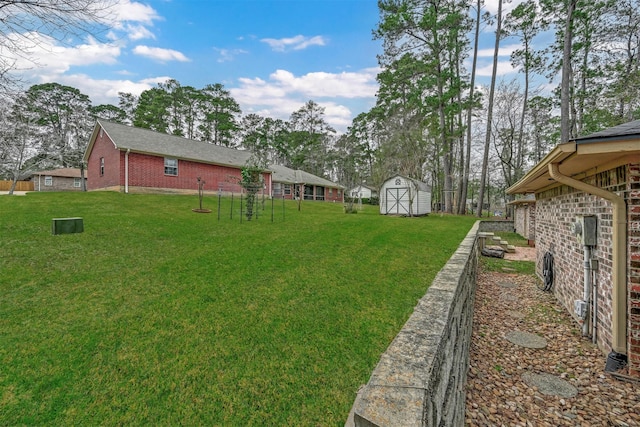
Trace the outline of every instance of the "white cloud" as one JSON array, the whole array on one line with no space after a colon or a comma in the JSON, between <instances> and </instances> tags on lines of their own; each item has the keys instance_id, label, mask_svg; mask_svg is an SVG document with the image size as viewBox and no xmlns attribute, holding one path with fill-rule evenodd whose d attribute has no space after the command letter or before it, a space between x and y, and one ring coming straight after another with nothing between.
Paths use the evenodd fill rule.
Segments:
<instances>
[{"instance_id":1,"label":"white cloud","mask_svg":"<svg viewBox=\"0 0 640 427\"><path fill-rule=\"evenodd\" d=\"M511 65L510 61L498 61L497 68L497 76L503 76L509 74L515 73L518 71ZM493 66L492 61L483 65L478 65L476 72L477 76L482 77L492 77Z\"/></svg>"},{"instance_id":2,"label":"white cloud","mask_svg":"<svg viewBox=\"0 0 640 427\"><path fill-rule=\"evenodd\" d=\"M498 55L503 57L505 56L510 57L513 51L523 48L521 44L510 44L508 45L501 45L499 48ZM494 47L489 48L478 49L478 57L493 57L494 53Z\"/></svg>"},{"instance_id":3,"label":"white cloud","mask_svg":"<svg viewBox=\"0 0 640 427\"><path fill-rule=\"evenodd\" d=\"M108 23L113 29L107 36L112 40L116 40L122 38L113 31L124 32L127 38L131 40L151 39L155 39L155 36L148 27L153 25L154 20L163 20L151 6L141 3L129 0L119 0L116 4L112 6L112 14Z\"/></svg>"},{"instance_id":4,"label":"white cloud","mask_svg":"<svg viewBox=\"0 0 640 427\"><path fill-rule=\"evenodd\" d=\"M307 37L302 35L298 35L293 37L277 39L269 38L260 39L261 41L269 45L273 50L283 52L287 50L301 50L313 45L322 46L326 44L325 38L321 36Z\"/></svg>"},{"instance_id":5,"label":"white cloud","mask_svg":"<svg viewBox=\"0 0 640 427\"><path fill-rule=\"evenodd\" d=\"M351 123L353 116L352 111L348 105L368 99L372 105L378 88L376 77L379 70L375 67L354 72L331 73L323 72L314 72L299 76L285 70L277 70L270 75L268 80L257 78L240 78L238 87L230 89L231 94L240 104L244 114L255 113L264 116L288 120L291 114L301 108L308 100L312 99L325 109L325 118L329 124L339 131L344 131Z\"/></svg>"},{"instance_id":6,"label":"white cloud","mask_svg":"<svg viewBox=\"0 0 640 427\"><path fill-rule=\"evenodd\" d=\"M94 79L84 74L75 74L57 76L56 81L62 84L68 85L77 88L83 93L89 96L93 105L106 104L118 105L118 93L123 92L138 95L144 91L156 86L159 83L167 81L171 77L165 76L161 76L134 81L126 79L120 80Z\"/></svg>"},{"instance_id":7,"label":"white cloud","mask_svg":"<svg viewBox=\"0 0 640 427\"><path fill-rule=\"evenodd\" d=\"M375 96L378 86L376 81L377 67L356 72L329 73L325 72L312 72L302 76L296 76L287 70L277 70L269 76L270 84L260 79L241 79L242 86L247 89L260 91L266 87L270 91L277 91L283 93L296 93L306 97L317 98L328 97L351 98L363 98Z\"/></svg>"},{"instance_id":8,"label":"white cloud","mask_svg":"<svg viewBox=\"0 0 640 427\"><path fill-rule=\"evenodd\" d=\"M513 9L519 4L525 0L516 0L508 1L502 0L502 8L503 16L510 12ZM498 7L498 0L485 0L485 10L489 12L493 16L497 15Z\"/></svg>"},{"instance_id":9,"label":"white cloud","mask_svg":"<svg viewBox=\"0 0 640 427\"><path fill-rule=\"evenodd\" d=\"M133 53L137 55L143 56L154 60L162 62L170 61L189 62L190 60L185 55L178 51L170 49L151 47L144 45L138 45L133 49Z\"/></svg>"},{"instance_id":10,"label":"white cloud","mask_svg":"<svg viewBox=\"0 0 640 427\"><path fill-rule=\"evenodd\" d=\"M155 39L155 36L149 29L142 25L132 25L126 24L126 31L128 35L129 39L133 40L150 39Z\"/></svg>"},{"instance_id":11,"label":"white cloud","mask_svg":"<svg viewBox=\"0 0 640 427\"><path fill-rule=\"evenodd\" d=\"M219 53L219 57L217 60L218 63L221 63L233 61L238 55L243 54L247 54L248 52L244 50L240 49L231 49L213 48Z\"/></svg>"},{"instance_id":12,"label":"white cloud","mask_svg":"<svg viewBox=\"0 0 640 427\"><path fill-rule=\"evenodd\" d=\"M16 70L27 75L43 75L60 74L67 71L73 66L85 66L95 64L115 64L121 52L120 47L110 43L100 43L90 36L85 43L70 47L59 45L55 39L38 33L26 33L27 38L10 35L9 38L20 48L20 52L4 52L3 56L16 60L15 66Z\"/></svg>"},{"instance_id":13,"label":"white cloud","mask_svg":"<svg viewBox=\"0 0 640 427\"><path fill-rule=\"evenodd\" d=\"M153 8L146 4L128 0L120 0L113 8L114 15L113 19L118 22L126 22L126 21L143 23L148 25L152 24L154 20L162 19Z\"/></svg>"}]
</instances>

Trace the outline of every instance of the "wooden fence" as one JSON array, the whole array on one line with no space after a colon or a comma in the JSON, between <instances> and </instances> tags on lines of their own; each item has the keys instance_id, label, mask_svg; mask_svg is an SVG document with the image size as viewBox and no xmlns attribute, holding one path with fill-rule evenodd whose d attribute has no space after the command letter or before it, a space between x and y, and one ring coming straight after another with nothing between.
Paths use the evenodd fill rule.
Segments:
<instances>
[{"instance_id":1,"label":"wooden fence","mask_svg":"<svg viewBox=\"0 0 640 427\"><path fill-rule=\"evenodd\" d=\"M15 191L34 191L34 183L31 181L17 181ZM7 180L0 180L0 191L10 191L13 181Z\"/></svg>"}]
</instances>

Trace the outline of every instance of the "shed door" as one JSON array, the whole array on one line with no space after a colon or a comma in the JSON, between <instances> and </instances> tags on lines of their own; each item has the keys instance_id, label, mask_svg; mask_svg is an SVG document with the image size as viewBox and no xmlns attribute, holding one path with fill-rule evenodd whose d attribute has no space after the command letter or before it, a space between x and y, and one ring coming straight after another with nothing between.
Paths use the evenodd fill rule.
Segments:
<instances>
[{"instance_id":1,"label":"shed door","mask_svg":"<svg viewBox=\"0 0 640 427\"><path fill-rule=\"evenodd\" d=\"M386 188L386 214L409 214L409 195L408 197L409 187L403 188Z\"/></svg>"}]
</instances>

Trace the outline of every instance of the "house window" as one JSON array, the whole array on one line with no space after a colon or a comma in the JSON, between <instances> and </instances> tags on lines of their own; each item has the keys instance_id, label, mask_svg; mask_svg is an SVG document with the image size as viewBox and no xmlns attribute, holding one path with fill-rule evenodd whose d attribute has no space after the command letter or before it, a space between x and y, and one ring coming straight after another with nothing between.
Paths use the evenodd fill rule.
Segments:
<instances>
[{"instance_id":1,"label":"house window","mask_svg":"<svg viewBox=\"0 0 640 427\"><path fill-rule=\"evenodd\" d=\"M177 159L169 158L165 158L164 161L164 171L165 175L177 176L178 174L178 163Z\"/></svg>"},{"instance_id":2,"label":"house window","mask_svg":"<svg viewBox=\"0 0 640 427\"><path fill-rule=\"evenodd\" d=\"M53 177L51 176L45 176L44 186L52 186L53 184Z\"/></svg>"},{"instance_id":3,"label":"house window","mask_svg":"<svg viewBox=\"0 0 640 427\"><path fill-rule=\"evenodd\" d=\"M285 184L284 187L284 194L287 195L291 195L291 185L289 184Z\"/></svg>"},{"instance_id":4,"label":"house window","mask_svg":"<svg viewBox=\"0 0 640 427\"><path fill-rule=\"evenodd\" d=\"M74 178L74 184L73 184L75 188L80 188L81 186L81 178Z\"/></svg>"},{"instance_id":5,"label":"house window","mask_svg":"<svg viewBox=\"0 0 640 427\"><path fill-rule=\"evenodd\" d=\"M333 189L331 188L329 188L328 193L331 198L333 194Z\"/></svg>"},{"instance_id":6,"label":"house window","mask_svg":"<svg viewBox=\"0 0 640 427\"><path fill-rule=\"evenodd\" d=\"M104 176L104 174L105 162L103 157L101 157L100 160L100 176Z\"/></svg>"}]
</instances>

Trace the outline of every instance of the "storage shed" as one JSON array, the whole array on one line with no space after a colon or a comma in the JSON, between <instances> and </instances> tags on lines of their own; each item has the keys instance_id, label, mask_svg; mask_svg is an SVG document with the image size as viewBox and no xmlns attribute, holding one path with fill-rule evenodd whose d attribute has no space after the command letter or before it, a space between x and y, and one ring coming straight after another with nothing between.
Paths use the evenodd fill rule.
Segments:
<instances>
[{"instance_id":1,"label":"storage shed","mask_svg":"<svg viewBox=\"0 0 640 427\"><path fill-rule=\"evenodd\" d=\"M426 183L400 175L395 175L384 182L380 189L380 213L384 215L398 215L415 216L426 215L431 212L431 192L429 187Z\"/></svg>"}]
</instances>

